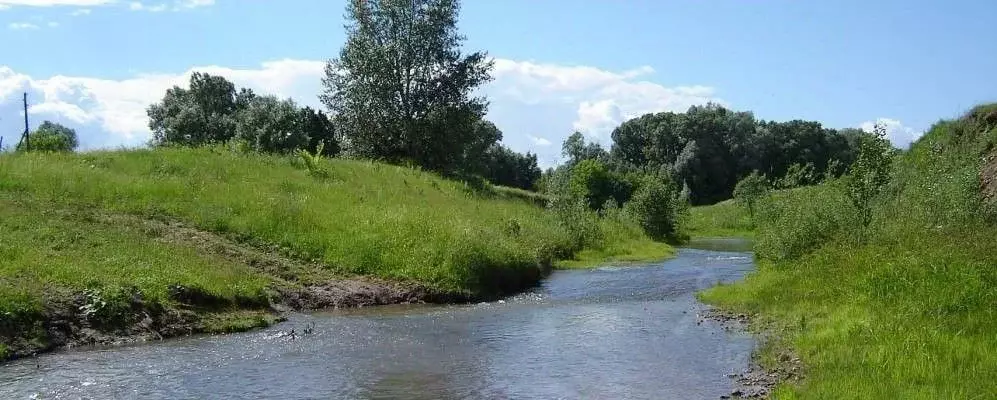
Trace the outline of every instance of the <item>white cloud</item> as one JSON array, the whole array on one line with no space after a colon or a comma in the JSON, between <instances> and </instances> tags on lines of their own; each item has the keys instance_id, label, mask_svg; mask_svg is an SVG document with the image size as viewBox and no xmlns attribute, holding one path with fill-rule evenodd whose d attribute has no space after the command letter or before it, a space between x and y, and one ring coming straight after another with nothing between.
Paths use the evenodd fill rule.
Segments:
<instances>
[{"instance_id":1,"label":"white cloud","mask_svg":"<svg viewBox=\"0 0 997 400\"><path fill-rule=\"evenodd\" d=\"M918 132L911 128L903 125L899 120L887 118L879 118L875 121L871 121L863 122L859 127L864 131L869 132L873 132L876 124L880 124L886 128L886 136L894 146L903 149L908 148L911 144L922 136L924 132Z\"/></svg>"},{"instance_id":2,"label":"white cloud","mask_svg":"<svg viewBox=\"0 0 997 400\"><path fill-rule=\"evenodd\" d=\"M70 15L73 16L82 16L91 14L92 11L90 9L82 8L83 9L78 9L71 12Z\"/></svg>"},{"instance_id":3,"label":"white cloud","mask_svg":"<svg viewBox=\"0 0 997 400\"><path fill-rule=\"evenodd\" d=\"M172 11L180 11L209 6L214 5L214 0L173 0L172 3L162 2L154 5L150 5L137 1L130 2L128 6L130 10L139 11L160 12L169 10Z\"/></svg>"},{"instance_id":4,"label":"white cloud","mask_svg":"<svg viewBox=\"0 0 997 400\"><path fill-rule=\"evenodd\" d=\"M613 72L589 66L570 66L498 59L495 62L495 82L491 84L496 94L510 98L529 105L548 104L569 104L574 106L576 114L570 128L584 133L592 140L607 143L611 130L627 119L651 112L670 111L684 111L693 105L709 102L726 103L715 97L714 89L706 86L690 86L668 87L639 78L654 73L653 67L645 66L622 72Z\"/></svg>"},{"instance_id":5,"label":"white cloud","mask_svg":"<svg viewBox=\"0 0 997 400\"><path fill-rule=\"evenodd\" d=\"M649 66L621 72L613 72L589 66L569 66L497 59L494 73L495 79L480 91L491 99L488 118L503 130L503 142L518 151L534 151L542 165L551 166L558 162L561 142L576 129L585 133L592 139L608 145L610 131L623 120L649 112L683 111L692 105L713 101L724 103L715 97L713 88L703 86L668 87L645 80L653 71ZM325 61L284 59L262 63L259 67L239 69L217 66L199 66L183 72L138 75L127 79L106 79L91 77L34 77L0 66L0 104L20 100L20 91L29 91L34 103L30 113L59 117L99 130L105 136L90 142L113 146L123 143L140 143L150 136L146 108L161 99L166 89L174 85L186 86L192 71L199 71L227 77L240 87L250 87L258 92L293 98L303 105L322 107L318 100Z\"/></svg>"},{"instance_id":6,"label":"white cloud","mask_svg":"<svg viewBox=\"0 0 997 400\"><path fill-rule=\"evenodd\" d=\"M100 6L115 3L117 0L0 0L0 7L25 6L41 7L62 6Z\"/></svg>"},{"instance_id":7,"label":"white cloud","mask_svg":"<svg viewBox=\"0 0 997 400\"><path fill-rule=\"evenodd\" d=\"M530 135L529 138L536 146L549 146L553 143L551 141L545 138Z\"/></svg>"},{"instance_id":8,"label":"white cloud","mask_svg":"<svg viewBox=\"0 0 997 400\"><path fill-rule=\"evenodd\" d=\"M0 67L0 104L11 99L22 91L37 93L29 110L31 114L59 116L81 124L95 123L105 132L124 141L133 142L138 139L148 138L150 134L146 112L148 105L159 101L167 89L175 85L186 86L191 72L198 71L225 76L239 86L249 87L261 93L270 93L285 97L292 97L307 105L317 106L317 92L325 62L317 61L282 60L263 63L259 69L234 69L217 66L197 67L180 74L148 74L122 80L114 80L85 77L56 76L44 79L34 79L26 75L16 73L8 67Z\"/></svg>"},{"instance_id":9,"label":"white cloud","mask_svg":"<svg viewBox=\"0 0 997 400\"><path fill-rule=\"evenodd\" d=\"M32 23L22 22L20 23L12 23L8 24L8 28L12 30L36 30L40 27Z\"/></svg>"}]
</instances>

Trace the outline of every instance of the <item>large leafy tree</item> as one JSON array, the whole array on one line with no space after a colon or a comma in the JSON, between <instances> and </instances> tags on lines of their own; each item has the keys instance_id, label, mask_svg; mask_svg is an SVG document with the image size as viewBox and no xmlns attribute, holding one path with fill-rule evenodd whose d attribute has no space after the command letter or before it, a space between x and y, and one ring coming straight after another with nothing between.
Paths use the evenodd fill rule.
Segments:
<instances>
[{"instance_id":1,"label":"large leafy tree","mask_svg":"<svg viewBox=\"0 0 997 400\"><path fill-rule=\"evenodd\" d=\"M152 105L146 110L150 120L149 126L153 133L152 143L157 145L170 144L195 145L227 141L235 135L236 128L235 113L238 109L237 105L244 105L254 96L251 91L245 90L237 94L234 84L223 77L198 72L191 75L189 89L185 89L178 86L168 89L161 102Z\"/></svg>"},{"instance_id":2,"label":"large leafy tree","mask_svg":"<svg viewBox=\"0 0 997 400\"><path fill-rule=\"evenodd\" d=\"M451 170L466 164L492 144L476 136L483 131L474 127L486 112L487 102L483 98L471 96L475 88L489 81L492 64L482 51L464 55L460 48L465 38L457 31L458 0L351 0L347 8L347 40L338 57L328 62L323 80L324 92L320 97L335 119L347 151L358 156L395 162L412 161L432 170Z\"/></svg>"},{"instance_id":3,"label":"large leafy tree","mask_svg":"<svg viewBox=\"0 0 997 400\"><path fill-rule=\"evenodd\" d=\"M78 140L76 132L72 129L59 124L48 121L44 121L35 131L29 133L27 144L23 141L17 145L16 151L22 151L26 150L37 151L60 152L73 152L78 146Z\"/></svg>"}]
</instances>

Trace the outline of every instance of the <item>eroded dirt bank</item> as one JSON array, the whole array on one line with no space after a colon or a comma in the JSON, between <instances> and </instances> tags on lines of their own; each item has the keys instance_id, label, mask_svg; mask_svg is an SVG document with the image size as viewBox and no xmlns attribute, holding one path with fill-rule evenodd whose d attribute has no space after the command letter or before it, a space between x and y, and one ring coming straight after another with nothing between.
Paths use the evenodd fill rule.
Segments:
<instances>
[{"instance_id":1,"label":"eroded dirt bank","mask_svg":"<svg viewBox=\"0 0 997 400\"><path fill-rule=\"evenodd\" d=\"M155 240L191 246L199 251L248 265L275 279L266 299L222 299L196 289L179 286L170 287L170 304L166 305L148 301L136 290L124 300L109 304L99 291L73 292L54 287L46 293L41 313L17 320L0 316L0 354L2 361L69 347L92 345L112 345L153 340L200 333L219 333L241 331L264 326L283 320L286 312L412 303L460 303L478 299L459 293L440 293L417 283L397 282L358 276L347 277L335 275L319 263L300 260L287 254L285 249L242 241L222 235L197 229L181 223L146 219L124 215L100 215L100 222L138 227Z\"/></svg>"}]
</instances>

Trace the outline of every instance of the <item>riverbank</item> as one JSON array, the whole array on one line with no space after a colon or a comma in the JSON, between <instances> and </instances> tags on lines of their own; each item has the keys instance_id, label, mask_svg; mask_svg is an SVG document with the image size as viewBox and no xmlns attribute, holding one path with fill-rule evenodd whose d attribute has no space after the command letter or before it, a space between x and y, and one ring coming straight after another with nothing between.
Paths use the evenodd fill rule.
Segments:
<instances>
[{"instance_id":1,"label":"riverbank","mask_svg":"<svg viewBox=\"0 0 997 400\"><path fill-rule=\"evenodd\" d=\"M537 197L515 191L476 187L412 169L362 161L322 160L325 175L315 176L289 157L237 154L220 148L117 151L76 154L11 154L0 156L0 253L9 261L0 266L0 359L68 345L163 337L194 332L225 332L268 324L284 310L416 302L456 302L493 298L522 290L538 283L556 260L569 259L587 248L612 258L654 243L638 229L616 220L598 219L599 242L582 241L553 214L537 206Z\"/></svg>"},{"instance_id":2,"label":"riverbank","mask_svg":"<svg viewBox=\"0 0 997 400\"><path fill-rule=\"evenodd\" d=\"M778 368L785 354L799 358L805 379L781 382L772 393L773 398L997 398L997 320L994 315L997 292L997 259L992 251L997 245L993 198L995 165L992 149L997 140L997 105L976 107L961 119L940 122L894 161L889 184L873 205L873 219L868 228L861 226L847 198L843 181L833 181L770 198L755 219L757 270L740 283L718 286L700 294L702 300L729 312L751 316L753 331L771 333L757 357L766 368Z\"/></svg>"}]
</instances>

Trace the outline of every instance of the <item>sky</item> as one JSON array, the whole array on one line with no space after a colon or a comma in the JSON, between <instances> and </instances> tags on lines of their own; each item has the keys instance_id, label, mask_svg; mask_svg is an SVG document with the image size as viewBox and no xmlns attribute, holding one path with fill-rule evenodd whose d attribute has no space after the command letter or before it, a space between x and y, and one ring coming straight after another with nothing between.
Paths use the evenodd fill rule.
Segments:
<instances>
[{"instance_id":1,"label":"sky","mask_svg":"<svg viewBox=\"0 0 997 400\"><path fill-rule=\"evenodd\" d=\"M495 61L494 80L479 90L490 99L488 118L503 131L503 143L516 151L537 153L542 168L562 162L561 142L576 130L609 148L611 130L625 120L651 112L684 111L691 105L716 102L766 120L814 119L831 128L871 128L877 121L886 125L891 142L903 149L940 119L957 117L976 104L997 101L997 30L988 16L997 15L997 2L991 0L907 1L674 0L467 0L462 3L460 30L466 35L465 52L486 51ZM223 75L237 84L318 108L324 62L337 55L344 41L344 0L0 0L0 132L5 147L14 145L23 131L22 92L28 92L32 127L48 119L77 129L82 150L142 146L150 136L145 109L174 85L185 86L193 70Z\"/></svg>"}]
</instances>

